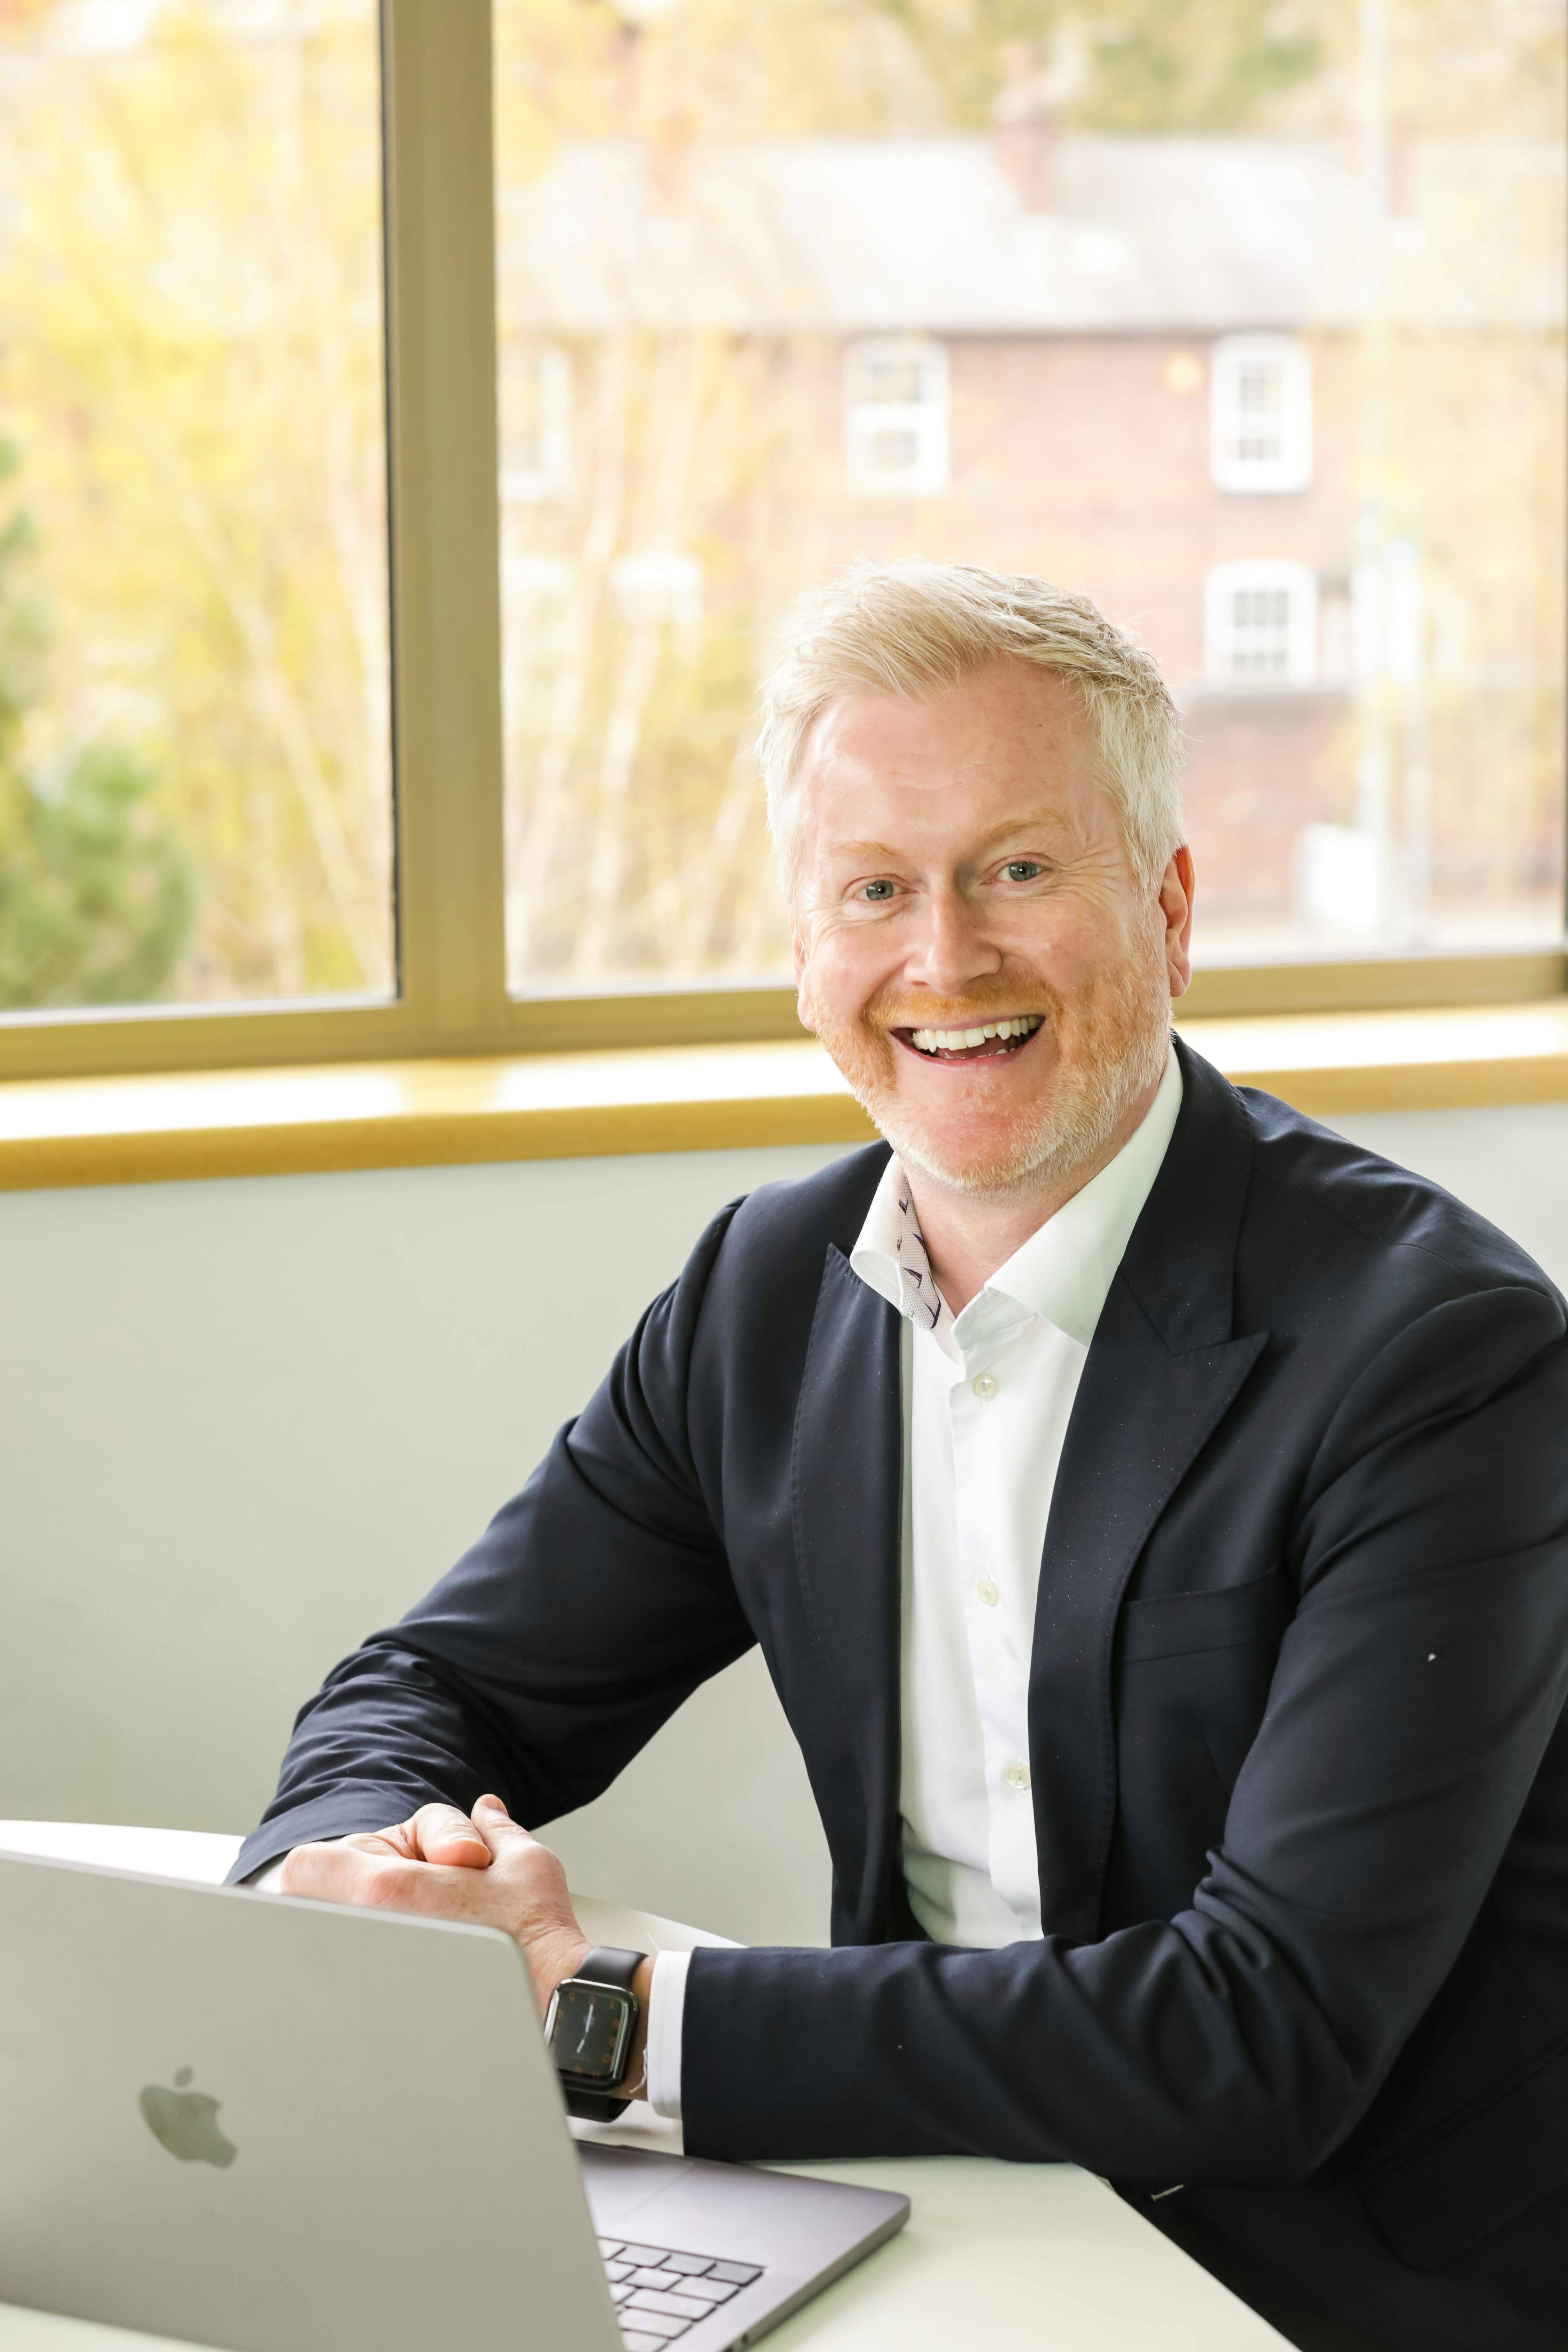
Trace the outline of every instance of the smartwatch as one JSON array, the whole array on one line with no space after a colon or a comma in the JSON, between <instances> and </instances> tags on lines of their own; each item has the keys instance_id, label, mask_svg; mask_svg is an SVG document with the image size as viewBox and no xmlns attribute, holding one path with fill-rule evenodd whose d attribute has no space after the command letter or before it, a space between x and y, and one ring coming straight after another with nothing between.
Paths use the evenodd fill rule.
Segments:
<instances>
[{"instance_id":1,"label":"smartwatch","mask_svg":"<svg viewBox=\"0 0 1568 2352\"><path fill-rule=\"evenodd\" d=\"M647 1954L611 1948L595 1948L587 1954L578 1972L555 1987L545 2018L544 2033L570 2115L584 2120L615 2121L625 2112L626 2098L616 2095L626 2076L640 2009L632 1987Z\"/></svg>"}]
</instances>

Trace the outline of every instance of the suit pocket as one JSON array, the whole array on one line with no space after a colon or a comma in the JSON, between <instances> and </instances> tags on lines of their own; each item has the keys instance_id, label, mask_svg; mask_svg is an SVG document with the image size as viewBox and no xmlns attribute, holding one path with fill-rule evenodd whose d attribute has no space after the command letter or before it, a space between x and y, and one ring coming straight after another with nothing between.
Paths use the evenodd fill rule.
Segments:
<instances>
[{"instance_id":1,"label":"suit pocket","mask_svg":"<svg viewBox=\"0 0 1568 2352\"><path fill-rule=\"evenodd\" d=\"M1169 1917L1190 1904L1210 1849L1221 1843L1232 1790L1267 1706L1286 1609L1280 1579L1269 1574L1234 1587L1129 1601L1118 1628L1116 1701L1118 1729L1118 1919Z\"/></svg>"},{"instance_id":2,"label":"suit pocket","mask_svg":"<svg viewBox=\"0 0 1568 2352\"><path fill-rule=\"evenodd\" d=\"M1277 1639L1285 1622L1286 1608L1280 1578L1271 1572L1237 1586L1130 1601L1124 1607L1121 1630L1121 1657L1126 1664L1232 1647L1264 1639Z\"/></svg>"},{"instance_id":3,"label":"suit pocket","mask_svg":"<svg viewBox=\"0 0 1568 2352\"><path fill-rule=\"evenodd\" d=\"M1568 2183L1568 2040L1563 2040L1497 2095L1411 2152L1361 2177L1355 2183L1365 2208L1394 2252L1415 2269L1434 2270L1456 2261Z\"/></svg>"}]
</instances>

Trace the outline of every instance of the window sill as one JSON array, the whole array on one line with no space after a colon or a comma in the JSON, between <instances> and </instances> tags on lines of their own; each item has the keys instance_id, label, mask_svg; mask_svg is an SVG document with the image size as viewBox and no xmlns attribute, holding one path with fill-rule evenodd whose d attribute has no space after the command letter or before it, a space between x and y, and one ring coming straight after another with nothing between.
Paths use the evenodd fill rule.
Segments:
<instances>
[{"instance_id":1,"label":"window sill","mask_svg":"<svg viewBox=\"0 0 1568 2352\"><path fill-rule=\"evenodd\" d=\"M95 1078L11 1081L0 1086L0 1190L8 1190L870 1139L873 1130L821 1049L810 1041ZM1237 1083L1261 1087L1315 1116L1568 1100L1568 996L1516 1005L1387 1012L1191 1019L1181 1032Z\"/></svg>"}]
</instances>

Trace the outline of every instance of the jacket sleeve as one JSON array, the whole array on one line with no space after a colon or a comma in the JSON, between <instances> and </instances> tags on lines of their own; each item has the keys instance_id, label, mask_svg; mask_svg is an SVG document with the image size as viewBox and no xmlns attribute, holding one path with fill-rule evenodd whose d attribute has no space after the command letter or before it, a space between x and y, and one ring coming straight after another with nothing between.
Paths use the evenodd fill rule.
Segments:
<instances>
[{"instance_id":1,"label":"jacket sleeve","mask_svg":"<svg viewBox=\"0 0 1568 2352\"><path fill-rule=\"evenodd\" d=\"M682 2105L688 2152L741 2159L957 2151L1076 2162L1123 2179L1277 2185L1309 2176L1355 2126L1453 1965L1499 1866L1563 1706L1568 1675L1568 1374L1558 1302L1521 1286L1459 1297L1416 1319L1354 1379L1324 1433L1294 1518L1289 1560L1300 1602L1282 1639L1265 1717L1233 1790L1223 1843L1183 1912L1077 1945L1057 1937L980 1952L910 1943L825 1951L698 1951L691 1959L684 2021Z\"/></svg>"},{"instance_id":2,"label":"jacket sleeve","mask_svg":"<svg viewBox=\"0 0 1568 2352\"><path fill-rule=\"evenodd\" d=\"M753 1641L693 1465L686 1412L690 1348L732 1206L711 1224L676 1285L654 1302L581 1417L560 1431L542 1465L470 1551L396 1626L374 1635L337 1667L297 1718L275 1797L230 1874L244 1879L301 1842L382 1827L436 1800L468 1808L487 1790L500 1794L518 1819L533 1828L596 1797L699 1684L741 1654Z\"/></svg>"}]
</instances>

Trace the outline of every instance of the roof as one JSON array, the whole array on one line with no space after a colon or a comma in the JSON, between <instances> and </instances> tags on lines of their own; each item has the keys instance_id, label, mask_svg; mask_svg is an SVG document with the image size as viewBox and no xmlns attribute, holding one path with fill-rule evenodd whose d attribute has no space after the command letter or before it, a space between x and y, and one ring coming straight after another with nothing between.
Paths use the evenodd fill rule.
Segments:
<instances>
[{"instance_id":1,"label":"roof","mask_svg":"<svg viewBox=\"0 0 1568 2352\"><path fill-rule=\"evenodd\" d=\"M500 189L502 312L507 327L588 335L637 328L833 334L918 330L946 334L1095 334L1356 326L1375 305L1377 240L1363 184L1347 147L1317 141L1084 135L1057 140L1050 163L1053 211L1028 213L985 137L830 138L692 148L680 160L681 202L672 209L644 146L630 141L563 145L541 177ZM1401 214L1386 225L1386 291L1394 316L1419 326L1558 328L1564 319L1563 147L1475 142L1413 146L1399 161Z\"/></svg>"}]
</instances>

